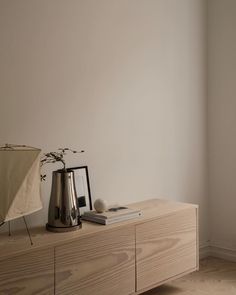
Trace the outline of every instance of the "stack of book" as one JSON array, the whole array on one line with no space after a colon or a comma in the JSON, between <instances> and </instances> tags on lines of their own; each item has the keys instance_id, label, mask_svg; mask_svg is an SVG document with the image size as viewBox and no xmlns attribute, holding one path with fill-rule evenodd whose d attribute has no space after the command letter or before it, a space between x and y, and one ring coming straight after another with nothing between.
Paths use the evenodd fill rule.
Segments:
<instances>
[{"instance_id":1,"label":"stack of book","mask_svg":"<svg viewBox=\"0 0 236 295\"><path fill-rule=\"evenodd\" d=\"M98 223L105 225L111 224L131 219L141 216L141 211L139 210L131 209L127 207L114 207L116 208L111 208L103 213L99 213L95 211L89 211L83 213L82 218L84 220L95 222Z\"/></svg>"}]
</instances>

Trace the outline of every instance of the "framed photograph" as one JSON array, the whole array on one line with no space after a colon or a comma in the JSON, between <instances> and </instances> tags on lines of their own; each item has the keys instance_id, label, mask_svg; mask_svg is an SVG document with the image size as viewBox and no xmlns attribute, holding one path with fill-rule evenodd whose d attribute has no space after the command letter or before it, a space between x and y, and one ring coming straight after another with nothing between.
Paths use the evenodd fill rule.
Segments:
<instances>
[{"instance_id":1,"label":"framed photograph","mask_svg":"<svg viewBox=\"0 0 236 295\"><path fill-rule=\"evenodd\" d=\"M76 188L77 198L78 204L80 211L80 215L81 215L86 211L92 210L92 204L90 186L89 180L88 167L86 166L83 166L79 167L75 167L69 168L74 171L75 184Z\"/></svg>"}]
</instances>

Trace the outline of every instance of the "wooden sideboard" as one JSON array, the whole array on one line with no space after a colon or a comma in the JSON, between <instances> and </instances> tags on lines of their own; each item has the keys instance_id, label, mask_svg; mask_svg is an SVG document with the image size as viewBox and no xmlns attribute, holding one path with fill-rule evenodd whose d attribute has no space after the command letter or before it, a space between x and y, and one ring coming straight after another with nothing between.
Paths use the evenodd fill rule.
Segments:
<instances>
[{"instance_id":1,"label":"wooden sideboard","mask_svg":"<svg viewBox=\"0 0 236 295\"><path fill-rule=\"evenodd\" d=\"M142 217L105 226L84 221L81 230L65 233L55 233L47 232L43 227L31 229L34 246L31 246L25 231L16 231L10 238L6 233L0 235L0 295L100 295L119 295L138 294L198 269L198 206L189 204L154 199L133 204L129 207L142 210Z\"/></svg>"}]
</instances>

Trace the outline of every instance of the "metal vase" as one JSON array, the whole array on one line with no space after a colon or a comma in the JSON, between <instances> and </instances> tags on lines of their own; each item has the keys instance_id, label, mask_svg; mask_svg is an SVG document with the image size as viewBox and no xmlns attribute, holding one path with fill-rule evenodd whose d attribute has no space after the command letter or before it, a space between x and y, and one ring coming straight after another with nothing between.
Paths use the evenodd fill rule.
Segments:
<instances>
[{"instance_id":1,"label":"metal vase","mask_svg":"<svg viewBox=\"0 0 236 295\"><path fill-rule=\"evenodd\" d=\"M75 230L81 227L80 215L79 208L77 202L77 198L75 186L74 173L72 170L59 170L53 171L52 178L52 184L50 200L48 214L48 222L46 226L47 230L55 232L62 232Z\"/></svg>"}]
</instances>

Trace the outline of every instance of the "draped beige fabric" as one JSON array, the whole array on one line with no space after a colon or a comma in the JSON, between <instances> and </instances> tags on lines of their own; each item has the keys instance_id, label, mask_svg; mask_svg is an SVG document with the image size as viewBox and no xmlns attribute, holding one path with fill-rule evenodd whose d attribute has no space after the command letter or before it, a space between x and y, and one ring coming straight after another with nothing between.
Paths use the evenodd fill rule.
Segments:
<instances>
[{"instance_id":1,"label":"draped beige fabric","mask_svg":"<svg viewBox=\"0 0 236 295\"><path fill-rule=\"evenodd\" d=\"M0 222L5 222L34 212L42 209L42 205L40 189L40 151L39 149L24 147L16 147L12 149L1 149L0 152Z\"/></svg>"}]
</instances>

